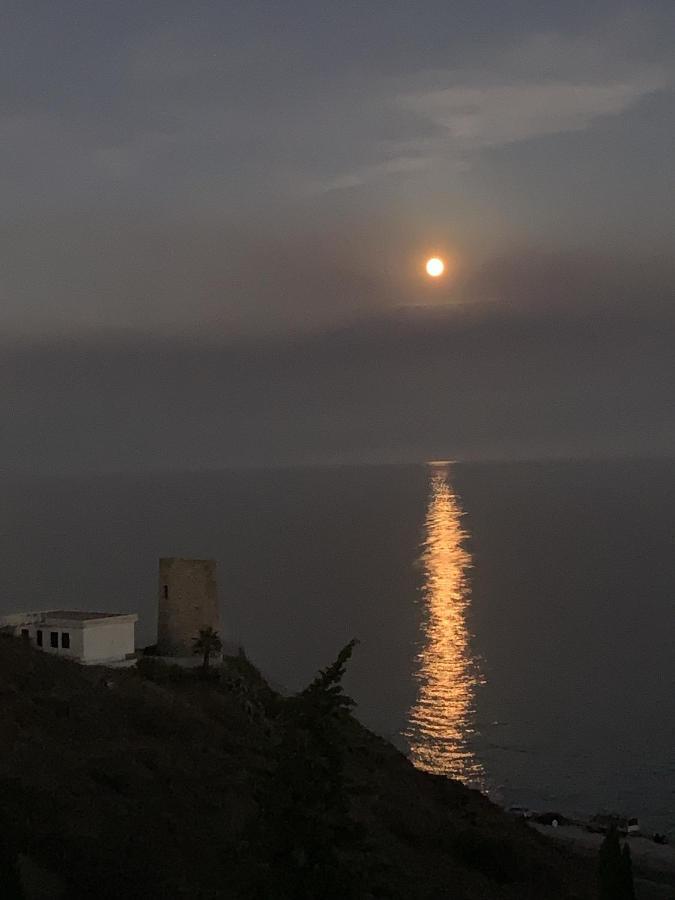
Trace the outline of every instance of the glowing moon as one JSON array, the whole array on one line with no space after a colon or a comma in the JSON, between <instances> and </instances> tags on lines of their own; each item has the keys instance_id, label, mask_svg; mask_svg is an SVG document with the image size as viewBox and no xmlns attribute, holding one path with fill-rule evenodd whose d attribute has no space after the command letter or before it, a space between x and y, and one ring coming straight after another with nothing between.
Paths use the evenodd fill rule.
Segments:
<instances>
[{"instance_id":1,"label":"glowing moon","mask_svg":"<svg viewBox=\"0 0 675 900\"><path fill-rule=\"evenodd\" d=\"M440 258L434 257L427 260L426 265L426 271L428 275L434 278L441 276L445 269L445 264Z\"/></svg>"}]
</instances>

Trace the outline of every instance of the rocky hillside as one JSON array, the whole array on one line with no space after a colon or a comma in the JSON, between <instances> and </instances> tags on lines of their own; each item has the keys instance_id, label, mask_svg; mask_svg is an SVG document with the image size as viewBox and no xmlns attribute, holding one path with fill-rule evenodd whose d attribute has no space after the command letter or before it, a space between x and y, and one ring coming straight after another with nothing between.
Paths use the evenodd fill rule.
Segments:
<instances>
[{"instance_id":1,"label":"rocky hillside","mask_svg":"<svg viewBox=\"0 0 675 900\"><path fill-rule=\"evenodd\" d=\"M3 895L83 897L296 898L453 898L457 900L594 898L594 865L513 820L480 795L450 780L416 771L396 749L361 726L341 705L339 684L321 685L304 700L284 699L272 691L246 659L231 659L209 680L146 660L140 671L88 669L40 653L14 639L0 639L0 855Z\"/></svg>"}]
</instances>

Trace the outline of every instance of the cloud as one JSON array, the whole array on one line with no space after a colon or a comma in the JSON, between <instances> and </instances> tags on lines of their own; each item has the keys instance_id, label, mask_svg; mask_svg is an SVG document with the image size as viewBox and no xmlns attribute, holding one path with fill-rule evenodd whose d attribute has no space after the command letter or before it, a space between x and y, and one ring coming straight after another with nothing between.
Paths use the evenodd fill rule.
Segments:
<instances>
[{"instance_id":1,"label":"cloud","mask_svg":"<svg viewBox=\"0 0 675 900\"><path fill-rule=\"evenodd\" d=\"M425 23L404 4L410 33L373 14L370 32L353 35L354 13L343 11L349 30L336 40L332 25L322 32L325 45L291 18L280 34L267 12L240 33L219 6L211 29L197 16L129 33L114 33L102 48L77 40L75 60L62 54L67 69L31 67L20 52L4 92L21 92L0 124L2 288L1 326L13 333L66 333L118 327L161 333L263 333L313 330L426 297L410 259L437 242L455 248L465 264L537 231L549 244L580 239L596 244L627 235L626 245L654 243L671 232L672 207L666 197L668 110L654 109L609 147L596 144L580 168L562 143L505 154L492 165L499 148L567 130L591 130L610 117L630 112L669 80L656 55L621 52L626 35L570 41L557 34L537 35L514 44L498 29L478 46L457 29L440 30L431 53ZM584 134L573 149L585 155Z\"/></svg>"},{"instance_id":2,"label":"cloud","mask_svg":"<svg viewBox=\"0 0 675 900\"><path fill-rule=\"evenodd\" d=\"M465 458L670 453L675 451L673 343L675 339L675 276L665 263L650 270L641 259L629 268L606 258L536 256L531 251L494 264L470 281L474 302L459 309L373 312L357 321L310 334L236 339L219 334L183 336L95 336L3 347L0 357L0 417L11 423L0 449L0 469L29 471L224 467L230 465L417 459L450 456ZM610 303L622 283L625 290L618 303Z\"/></svg>"},{"instance_id":3,"label":"cloud","mask_svg":"<svg viewBox=\"0 0 675 900\"><path fill-rule=\"evenodd\" d=\"M515 45L506 46L487 55L479 53L470 63L456 69L417 70L373 87L372 104L385 108L394 121L397 112L407 115L405 133L374 141L370 147L380 158L333 177L334 187L348 187L387 176L389 161L414 161L401 169L401 175L420 173L434 166L442 167L446 178L466 172L481 151L566 133L581 132L597 126L602 120L630 112L647 98L673 86L672 68L623 55L614 35L612 39L570 38L555 33L534 34Z\"/></svg>"},{"instance_id":4,"label":"cloud","mask_svg":"<svg viewBox=\"0 0 675 900\"><path fill-rule=\"evenodd\" d=\"M408 174L422 171L429 167L429 159L421 155L410 156L406 155L399 155L378 163L364 166L352 172L334 176L308 178L305 183L305 188L310 194L317 193L327 193L334 190L338 190L360 186L372 180L393 176L404 176Z\"/></svg>"},{"instance_id":5,"label":"cloud","mask_svg":"<svg viewBox=\"0 0 675 900\"><path fill-rule=\"evenodd\" d=\"M13 172L6 187L16 202L55 203L59 200L136 204L140 196L163 207L244 210L269 198L292 203L300 196L321 194L378 183L419 183L434 166L441 167L447 181L455 184L481 151L550 135L593 128L603 118L621 115L669 84L670 72L653 61L622 53L626 35L569 39L557 33L535 34L512 44L498 34L489 45L473 46L456 38L453 48L456 68L427 68L438 63L411 35L409 54L402 55L394 68L376 55L351 67L344 59L323 59L312 45L298 47L296 32L279 32L258 22L242 35L219 28L207 29L199 17L194 21L172 21L150 32L140 32L111 50L97 73L99 102L76 90L27 107L28 123L6 121L0 161Z\"/></svg>"},{"instance_id":6,"label":"cloud","mask_svg":"<svg viewBox=\"0 0 675 900\"><path fill-rule=\"evenodd\" d=\"M311 225L268 220L263 226L211 221L124 215L91 216L74 213L70 216L0 226L0 243L7 249L0 281L4 302L0 308L0 326L5 334L83 333L125 329L162 334L260 334L314 330L396 301L396 287L384 282L367 251L375 240L363 226L311 230Z\"/></svg>"},{"instance_id":7,"label":"cloud","mask_svg":"<svg viewBox=\"0 0 675 900\"><path fill-rule=\"evenodd\" d=\"M647 96L666 87L667 81L664 75L639 75L632 81L597 83L580 83L573 81L562 81L480 85L460 84L419 93L403 95L399 100L403 108L413 111L443 129L445 142L456 152L506 145L539 137L589 128L599 118L624 113Z\"/></svg>"},{"instance_id":8,"label":"cloud","mask_svg":"<svg viewBox=\"0 0 675 900\"><path fill-rule=\"evenodd\" d=\"M672 318L675 313L675 265L669 255L631 253L620 255L595 251L543 251L534 246L490 260L468 273L462 288L465 302L484 308L543 314L594 315L639 318L649 321L656 317Z\"/></svg>"}]
</instances>

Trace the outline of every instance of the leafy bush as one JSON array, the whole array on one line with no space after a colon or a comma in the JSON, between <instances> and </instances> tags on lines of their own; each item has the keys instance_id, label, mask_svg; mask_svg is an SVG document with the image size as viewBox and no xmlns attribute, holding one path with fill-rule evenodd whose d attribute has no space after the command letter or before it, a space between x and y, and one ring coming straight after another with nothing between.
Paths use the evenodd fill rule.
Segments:
<instances>
[{"instance_id":1,"label":"leafy bush","mask_svg":"<svg viewBox=\"0 0 675 900\"><path fill-rule=\"evenodd\" d=\"M176 665L169 664L161 659L150 657L142 656L138 661L135 671L143 678L158 684L163 684L181 681L190 676L191 672Z\"/></svg>"},{"instance_id":2,"label":"leafy bush","mask_svg":"<svg viewBox=\"0 0 675 900\"><path fill-rule=\"evenodd\" d=\"M346 664L356 643L352 641L342 650L333 664L321 672L305 690L285 702L281 715L282 736L277 753L277 763L270 789L266 791L254 843L257 857L265 861L264 867L258 867L259 881L255 889L263 897L292 897L298 900L313 900L318 897L338 900L361 895L358 885L360 874L357 860L362 848L362 834L350 815L350 786L344 774L345 741L339 725L354 702L344 694L341 683Z\"/></svg>"}]
</instances>

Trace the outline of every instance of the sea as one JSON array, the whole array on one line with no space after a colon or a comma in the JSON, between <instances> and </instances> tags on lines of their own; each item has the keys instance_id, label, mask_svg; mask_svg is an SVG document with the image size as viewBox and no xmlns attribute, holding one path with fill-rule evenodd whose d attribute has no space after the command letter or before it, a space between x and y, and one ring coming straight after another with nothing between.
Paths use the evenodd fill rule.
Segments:
<instances>
[{"instance_id":1,"label":"sea","mask_svg":"<svg viewBox=\"0 0 675 900\"><path fill-rule=\"evenodd\" d=\"M0 613L27 609L78 608L139 613L138 644L152 644L156 635L157 561L160 556L210 557L217 560L224 637L240 644L273 685L289 693L300 689L352 638L359 639L344 681L362 723L392 741L420 767L461 779L502 803L578 817L610 811L639 817L644 830L675 833L675 461L466 463L438 460L418 464L68 477L2 478Z\"/></svg>"}]
</instances>

